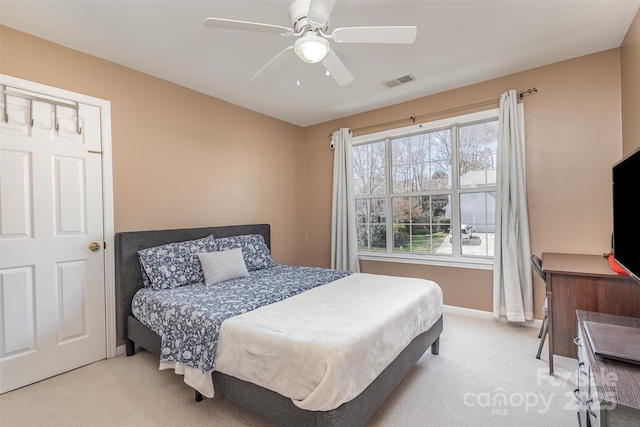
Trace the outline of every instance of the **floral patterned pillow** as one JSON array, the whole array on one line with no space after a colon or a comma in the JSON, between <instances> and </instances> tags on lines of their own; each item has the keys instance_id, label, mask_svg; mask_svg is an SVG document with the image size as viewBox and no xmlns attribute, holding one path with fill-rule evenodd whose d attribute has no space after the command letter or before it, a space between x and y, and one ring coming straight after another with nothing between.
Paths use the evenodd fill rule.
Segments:
<instances>
[{"instance_id":1,"label":"floral patterned pillow","mask_svg":"<svg viewBox=\"0 0 640 427\"><path fill-rule=\"evenodd\" d=\"M248 271L253 271L276 266L275 262L271 257L269 249L266 244L262 235L256 234L242 235L216 239L217 249L219 251L241 248L244 260Z\"/></svg>"},{"instance_id":2,"label":"floral patterned pillow","mask_svg":"<svg viewBox=\"0 0 640 427\"><path fill-rule=\"evenodd\" d=\"M148 275L147 274L145 269L140 258L140 256L138 256L140 265L142 280L144 287L150 287L151 285L151 281Z\"/></svg>"},{"instance_id":3,"label":"floral patterned pillow","mask_svg":"<svg viewBox=\"0 0 640 427\"><path fill-rule=\"evenodd\" d=\"M213 235L201 239L172 243L145 249L138 251L141 264L148 276L151 288L158 290L174 288L185 285L202 282L204 278L197 253L211 252L217 249Z\"/></svg>"}]
</instances>

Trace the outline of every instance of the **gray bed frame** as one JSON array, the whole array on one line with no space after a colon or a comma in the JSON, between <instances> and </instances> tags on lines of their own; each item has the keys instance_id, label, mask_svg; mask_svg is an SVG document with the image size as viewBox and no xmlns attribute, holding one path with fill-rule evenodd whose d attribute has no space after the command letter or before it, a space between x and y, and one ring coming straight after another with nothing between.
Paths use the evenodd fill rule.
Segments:
<instances>
[{"instance_id":1,"label":"gray bed frame","mask_svg":"<svg viewBox=\"0 0 640 427\"><path fill-rule=\"evenodd\" d=\"M278 425L287 426L364 426L430 346L432 354L439 354L439 336L443 329L443 320L441 316L431 329L416 337L398 356L359 396L335 409L328 411L310 411L301 409L294 405L291 399L259 386L218 372L212 372L216 394L235 402L246 409ZM160 336L135 319L131 313L131 303L136 291L143 286L139 261L137 254L138 250L169 243L196 239L212 235L219 238L247 234L261 234L270 248L270 225L266 224L149 231L123 232L115 234L116 270L117 331L126 344L127 357L135 354L135 348L140 347L157 355L160 355L161 341ZM196 390L196 400L200 401L202 397Z\"/></svg>"}]
</instances>

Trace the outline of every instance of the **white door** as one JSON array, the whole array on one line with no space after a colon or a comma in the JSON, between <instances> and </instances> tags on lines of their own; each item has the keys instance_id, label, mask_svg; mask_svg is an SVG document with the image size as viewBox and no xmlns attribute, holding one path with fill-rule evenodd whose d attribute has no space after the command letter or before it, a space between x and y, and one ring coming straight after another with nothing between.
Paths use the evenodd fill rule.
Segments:
<instances>
[{"instance_id":1,"label":"white door","mask_svg":"<svg viewBox=\"0 0 640 427\"><path fill-rule=\"evenodd\" d=\"M79 103L78 116L75 109L7 94L7 109L3 103L0 117L0 394L81 366L106 357L104 251L102 191L100 108ZM92 242L98 243L99 248L88 249ZM8 124L4 119L4 112L8 113ZM76 132L79 124L81 133Z\"/></svg>"}]
</instances>

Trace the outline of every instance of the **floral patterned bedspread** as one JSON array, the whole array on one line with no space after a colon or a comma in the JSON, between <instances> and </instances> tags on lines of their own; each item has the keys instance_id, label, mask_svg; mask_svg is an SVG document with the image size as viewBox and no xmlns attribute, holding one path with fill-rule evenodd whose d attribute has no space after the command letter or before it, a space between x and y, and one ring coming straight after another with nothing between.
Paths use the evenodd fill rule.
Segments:
<instances>
[{"instance_id":1,"label":"floral patterned bedspread","mask_svg":"<svg viewBox=\"0 0 640 427\"><path fill-rule=\"evenodd\" d=\"M132 313L142 323L161 336L161 361L170 361L194 368L208 374L215 369L214 359L220 327L223 321L229 318L290 297L311 289L347 276L350 272L311 267L278 265L274 267L250 272L249 276L207 286L201 283L183 286L174 289L156 290L149 288L140 289L134 297L132 303Z\"/></svg>"}]
</instances>

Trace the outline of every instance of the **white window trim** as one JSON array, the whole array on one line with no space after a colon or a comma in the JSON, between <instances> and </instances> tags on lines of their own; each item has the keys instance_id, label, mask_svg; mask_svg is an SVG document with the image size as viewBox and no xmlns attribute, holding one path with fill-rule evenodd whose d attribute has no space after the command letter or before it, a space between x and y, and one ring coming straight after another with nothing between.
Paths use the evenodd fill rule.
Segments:
<instances>
[{"instance_id":1,"label":"white window trim","mask_svg":"<svg viewBox=\"0 0 640 427\"><path fill-rule=\"evenodd\" d=\"M435 266L452 267L470 269L489 270L493 270L494 258L470 257L456 257L443 255L439 256L428 255L417 253L405 253L393 252L393 253L378 251L360 251L358 256L359 260L387 262L399 263L416 264Z\"/></svg>"},{"instance_id":2,"label":"white window trim","mask_svg":"<svg viewBox=\"0 0 640 427\"><path fill-rule=\"evenodd\" d=\"M493 270L494 257L482 257L447 255L438 256L416 253L407 253L359 250L358 258L361 260L415 264L485 270ZM499 117L499 108L462 115L421 124L416 124L404 127L354 137L353 146L361 145L386 139L390 139L416 132L427 132L439 129L461 125L465 125L471 122L495 119ZM454 174L452 197L452 204L454 198L467 191L457 188L457 174ZM455 227L452 229L454 245L459 245L460 229ZM452 209L452 222L459 222L459 209ZM457 153L453 153L452 165L457 165ZM385 194L386 199L390 198L391 194Z\"/></svg>"}]
</instances>

